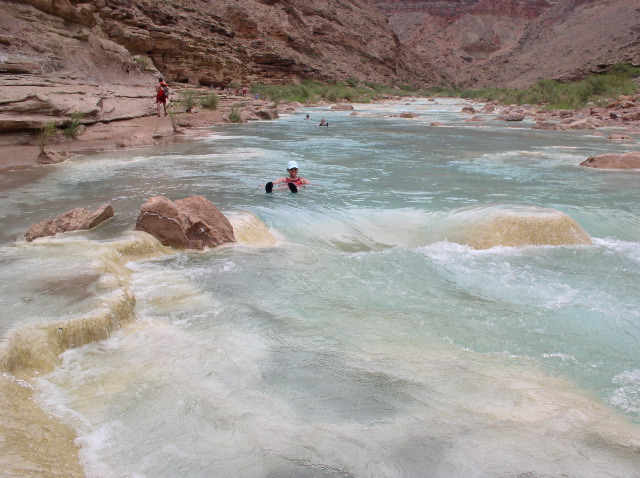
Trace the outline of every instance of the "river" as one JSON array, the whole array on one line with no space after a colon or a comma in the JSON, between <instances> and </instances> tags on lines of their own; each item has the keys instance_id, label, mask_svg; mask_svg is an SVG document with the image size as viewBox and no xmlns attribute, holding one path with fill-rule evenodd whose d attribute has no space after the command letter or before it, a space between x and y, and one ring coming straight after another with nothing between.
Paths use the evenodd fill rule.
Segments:
<instances>
[{"instance_id":1,"label":"river","mask_svg":"<svg viewBox=\"0 0 640 478\"><path fill-rule=\"evenodd\" d=\"M53 323L71 337L54 368L31 379L39 407L76 432L81 464L87 477L513 477L517 476L640 477L640 183L637 171L601 171L577 166L587 157L608 152L627 152L630 146L587 131L541 131L531 129L533 122L467 121L463 100L415 100L355 105L357 114L321 107L301 109L277 120L216 127L204 139L149 148L87 155L50 167L50 172L32 181L20 181L0 194L0 328L8 345L30 327ZM173 251L133 228L142 202L156 194L174 199L203 194L232 220L239 242L206 251ZM93 208L108 201L117 215L93 230L25 242L22 236L31 224L76 207ZM315 183L296 194L281 190L267 195L260 185L283 175L290 159L300 163L299 175ZM104 327L105 316L117 324L109 338L74 347L74 340L92 327ZM582 231L588 239L566 244L566 226L572 237ZM401 111L415 111L419 118L399 118ZM317 127L321 116L329 120L330 127Z\"/></svg>"}]
</instances>

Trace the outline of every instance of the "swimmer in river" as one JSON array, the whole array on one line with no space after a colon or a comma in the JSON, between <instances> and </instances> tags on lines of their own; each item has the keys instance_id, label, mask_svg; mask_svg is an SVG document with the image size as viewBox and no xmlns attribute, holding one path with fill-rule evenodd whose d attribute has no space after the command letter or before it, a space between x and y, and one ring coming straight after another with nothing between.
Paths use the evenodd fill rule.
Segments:
<instances>
[{"instance_id":1,"label":"swimmer in river","mask_svg":"<svg viewBox=\"0 0 640 478\"><path fill-rule=\"evenodd\" d=\"M295 161L290 161L287 166L287 170L290 176L280 178L271 182L268 182L265 186L265 190L267 193L271 193L273 189L274 185L278 184L285 183L292 193L298 193L298 187L304 185L311 184L311 182L305 178L298 176L298 163ZM284 189L283 187L278 189Z\"/></svg>"}]
</instances>

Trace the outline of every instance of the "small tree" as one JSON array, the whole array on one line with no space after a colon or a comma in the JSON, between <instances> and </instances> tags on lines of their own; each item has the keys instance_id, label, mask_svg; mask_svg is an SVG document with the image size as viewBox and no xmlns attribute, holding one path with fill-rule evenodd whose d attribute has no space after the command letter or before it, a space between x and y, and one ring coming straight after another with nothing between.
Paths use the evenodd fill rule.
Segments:
<instances>
[{"instance_id":1,"label":"small tree","mask_svg":"<svg viewBox=\"0 0 640 478\"><path fill-rule=\"evenodd\" d=\"M45 147L49 142L51 138L55 135L56 131L56 127L54 122L50 121L45 124L40 130L37 139L38 144L40 151L40 155L46 155Z\"/></svg>"}]
</instances>

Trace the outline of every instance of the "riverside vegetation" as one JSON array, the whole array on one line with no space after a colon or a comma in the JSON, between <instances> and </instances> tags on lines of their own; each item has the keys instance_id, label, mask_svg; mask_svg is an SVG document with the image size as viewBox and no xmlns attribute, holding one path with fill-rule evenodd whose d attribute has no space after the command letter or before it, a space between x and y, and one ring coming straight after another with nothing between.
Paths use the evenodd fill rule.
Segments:
<instances>
[{"instance_id":1,"label":"riverside vegetation","mask_svg":"<svg viewBox=\"0 0 640 478\"><path fill-rule=\"evenodd\" d=\"M624 64L618 64L613 67L611 72L591 75L577 81L565 82L546 79L538 81L533 87L525 89L490 88L476 89L436 88L428 90L419 90L406 85L384 86L352 79L331 84L324 84L318 81L306 80L298 85L265 85L255 83L251 85L252 92L276 102L316 103L323 100L332 102L343 101L367 103L390 95L397 96L445 96L498 102L502 104L534 104L543 105L548 109L579 109L591 102L598 104L621 95L632 95L640 92L640 67Z\"/></svg>"}]
</instances>

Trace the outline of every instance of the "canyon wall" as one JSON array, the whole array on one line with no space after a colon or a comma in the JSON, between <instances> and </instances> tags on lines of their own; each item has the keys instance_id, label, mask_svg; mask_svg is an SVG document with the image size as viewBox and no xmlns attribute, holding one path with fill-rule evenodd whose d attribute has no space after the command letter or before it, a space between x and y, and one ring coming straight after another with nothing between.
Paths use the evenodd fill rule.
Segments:
<instances>
[{"instance_id":1,"label":"canyon wall","mask_svg":"<svg viewBox=\"0 0 640 478\"><path fill-rule=\"evenodd\" d=\"M52 120L58 127L70 123L72 114L82 114L82 123L105 122L153 114L156 78L162 76L174 86L178 83L207 86L277 82L288 83L308 79L327 81L353 78L388 85L399 83L420 86L439 84L442 80L431 66L428 59L404 47L390 27L384 15L364 0L130 0L3 0L0 4L0 131L35 130Z\"/></svg>"},{"instance_id":2,"label":"canyon wall","mask_svg":"<svg viewBox=\"0 0 640 478\"><path fill-rule=\"evenodd\" d=\"M527 87L544 78L563 80L579 78L587 74L604 71L613 64L624 62L640 65L640 3L635 0L376 0L370 1L386 15L392 27L404 45L421 55L427 55L434 67L458 85L468 87L496 86L511 87Z\"/></svg>"},{"instance_id":3,"label":"canyon wall","mask_svg":"<svg viewBox=\"0 0 640 478\"><path fill-rule=\"evenodd\" d=\"M170 81L206 85L226 85L232 81L289 81L307 78L322 80L356 78L388 85L396 81L423 84L439 80L424 59L416 64L414 55L405 50L381 13L364 0L214 0L4 0L0 6L0 73L33 74L37 72L104 78L114 74L112 60L121 65L114 69L128 75L136 68L144 73L146 69L156 69ZM100 70L92 74L87 69Z\"/></svg>"}]
</instances>

